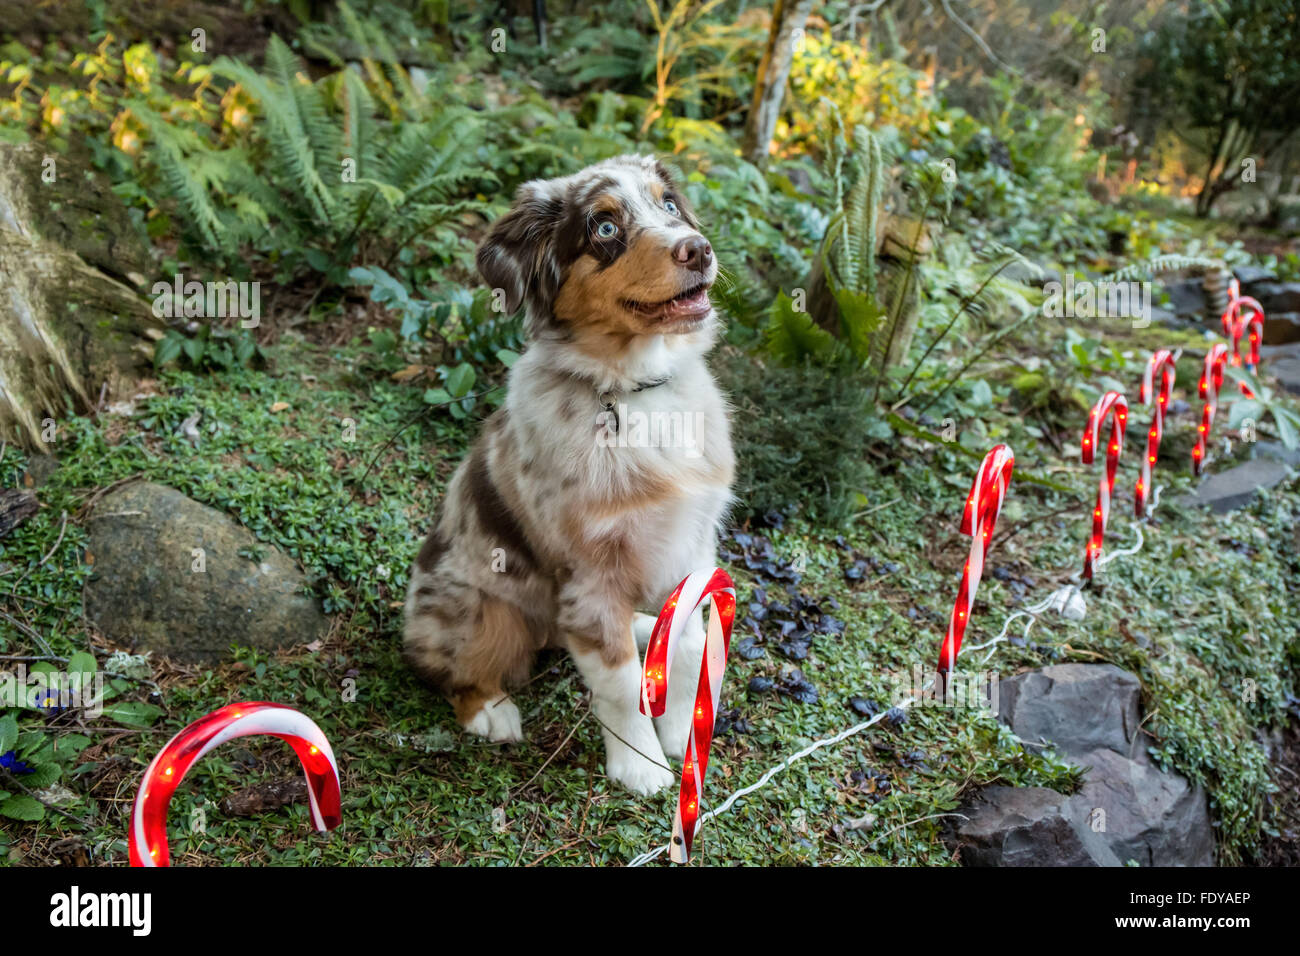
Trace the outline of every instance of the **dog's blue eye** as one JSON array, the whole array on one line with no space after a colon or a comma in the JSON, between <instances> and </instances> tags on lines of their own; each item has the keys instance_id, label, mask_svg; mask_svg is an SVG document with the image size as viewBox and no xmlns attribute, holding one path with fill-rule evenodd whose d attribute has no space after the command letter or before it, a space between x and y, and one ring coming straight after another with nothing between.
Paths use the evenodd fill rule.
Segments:
<instances>
[{"instance_id":1,"label":"dog's blue eye","mask_svg":"<svg viewBox=\"0 0 1300 956\"><path fill-rule=\"evenodd\" d=\"M610 239L617 235L619 230L617 225L609 220L604 220L597 225L596 232L597 236L603 239Z\"/></svg>"},{"instance_id":2,"label":"dog's blue eye","mask_svg":"<svg viewBox=\"0 0 1300 956\"><path fill-rule=\"evenodd\" d=\"M664 201L664 208L670 213L674 215L678 215L679 211L677 206L673 200L669 199Z\"/></svg>"}]
</instances>

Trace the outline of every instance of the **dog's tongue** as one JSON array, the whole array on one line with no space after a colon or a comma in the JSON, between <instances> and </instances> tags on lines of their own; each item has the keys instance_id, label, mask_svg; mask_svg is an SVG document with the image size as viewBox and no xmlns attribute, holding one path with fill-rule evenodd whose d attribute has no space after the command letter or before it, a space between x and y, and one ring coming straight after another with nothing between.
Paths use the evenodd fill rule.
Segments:
<instances>
[{"instance_id":1,"label":"dog's tongue","mask_svg":"<svg viewBox=\"0 0 1300 956\"><path fill-rule=\"evenodd\" d=\"M710 310L711 306L708 296L708 288L701 288L698 292L672 300L664 307L664 317L677 318L705 314Z\"/></svg>"}]
</instances>

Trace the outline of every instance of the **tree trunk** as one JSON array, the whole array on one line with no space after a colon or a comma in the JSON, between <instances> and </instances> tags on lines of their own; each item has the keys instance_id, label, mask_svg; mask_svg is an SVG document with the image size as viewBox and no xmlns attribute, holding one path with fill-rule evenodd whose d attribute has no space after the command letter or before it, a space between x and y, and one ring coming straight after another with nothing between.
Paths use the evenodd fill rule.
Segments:
<instances>
[{"instance_id":1,"label":"tree trunk","mask_svg":"<svg viewBox=\"0 0 1300 956\"><path fill-rule=\"evenodd\" d=\"M66 158L46 154L34 145L0 146L0 437L29 449L50 452L48 420L57 421L71 410L84 413L95 405L103 388L109 395L123 391L151 368L153 344L162 334L161 324L143 297L131 286L142 287L151 268L147 249L123 207L106 187Z\"/></svg>"},{"instance_id":2,"label":"tree trunk","mask_svg":"<svg viewBox=\"0 0 1300 956\"><path fill-rule=\"evenodd\" d=\"M774 133L792 63L796 30L802 30L811 9L813 0L776 0L766 48L756 75L754 93L745 127L742 149L744 158L760 168L766 164L770 142Z\"/></svg>"}]
</instances>

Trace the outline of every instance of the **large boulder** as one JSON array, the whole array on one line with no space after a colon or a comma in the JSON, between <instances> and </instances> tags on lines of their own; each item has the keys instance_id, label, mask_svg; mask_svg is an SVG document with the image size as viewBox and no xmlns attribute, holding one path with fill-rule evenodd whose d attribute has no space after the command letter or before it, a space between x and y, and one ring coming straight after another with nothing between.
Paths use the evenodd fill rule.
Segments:
<instances>
[{"instance_id":1,"label":"large boulder","mask_svg":"<svg viewBox=\"0 0 1300 956\"><path fill-rule=\"evenodd\" d=\"M6 439L36 451L47 451L44 419L55 419L69 404L83 411L95 406L103 389L109 396L126 390L151 369L153 343L162 336L162 325L138 291L150 270L148 250L127 211L103 182L71 160L49 154L33 145L0 144L0 382L0 431Z\"/></svg>"},{"instance_id":2,"label":"large boulder","mask_svg":"<svg viewBox=\"0 0 1300 956\"><path fill-rule=\"evenodd\" d=\"M1177 316L1199 319L1205 315L1207 308L1205 292L1201 278L1167 281L1165 288L1170 298L1170 307Z\"/></svg>"},{"instance_id":3,"label":"large boulder","mask_svg":"<svg viewBox=\"0 0 1300 956\"><path fill-rule=\"evenodd\" d=\"M1143 866L1213 866L1213 842L1205 791L1178 774L1161 772L1155 765L1133 761L1109 749L1099 749L1072 760L1087 768L1082 789L1071 797L1064 815L1086 823L1122 862L1134 861Z\"/></svg>"},{"instance_id":4,"label":"large boulder","mask_svg":"<svg viewBox=\"0 0 1300 956\"><path fill-rule=\"evenodd\" d=\"M183 662L212 662L229 656L231 644L269 650L324 638L329 626L301 571L280 551L261 542L223 513L193 501L172 487L137 481L110 492L98 501L90 516L86 560L94 569L84 588L85 616L112 641L136 651L150 651Z\"/></svg>"},{"instance_id":5,"label":"large boulder","mask_svg":"<svg viewBox=\"0 0 1300 956\"><path fill-rule=\"evenodd\" d=\"M1273 313L1300 313L1300 282L1257 282L1250 285L1248 294L1259 301L1267 316Z\"/></svg>"},{"instance_id":6,"label":"large boulder","mask_svg":"<svg viewBox=\"0 0 1300 956\"><path fill-rule=\"evenodd\" d=\"M1137 677L1113 665L1062 664L1020 674L999 682L999 716L1026 745L1051 746L1063 757L1085 769L1082 787L1072 798L1043 788L986 787L963 812L971 819L952 830L965 862L974 865L1112 865L1134 861L1141 865L1180 866L1212 865L1214 844L1206 794L1179 774L1162 772L1151 759L1141 739L1140 683Z\"/></svg>"},{"instance_id":7,"label":"large boulder","mask_svg":"<svg viewBox=\"0 0 1300 956\"><path fill-rule=\"evenodd\" d=\"M1142 684L1136 677L1112 664L1056 664L1010 677L998 683L998 716L1027 744L1052 743L1061 754L1074 757L1102 748L1143 761L1149 759L1138 737L1138 727L1141 722Z\"/></svg>"},{"instance_id":8,"label":"large boulder","mask_svg":"<svg viewBox=\"0 0 1300 956\"><path fill-rule=\"evenodd\" d=\"M1077 814L1069 799L1049 788L985 787L964 814L968 818L957 825L954 835L964 864L970 866L1119 866L1121 862L1098 833L1094 833Z\"/></svg>"}]
</instances>

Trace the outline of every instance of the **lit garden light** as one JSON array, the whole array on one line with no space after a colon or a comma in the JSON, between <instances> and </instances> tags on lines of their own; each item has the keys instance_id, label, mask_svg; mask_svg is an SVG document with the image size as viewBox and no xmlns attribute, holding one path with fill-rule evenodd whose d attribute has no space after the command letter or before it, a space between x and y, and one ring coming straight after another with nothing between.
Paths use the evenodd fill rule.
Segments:
<instances>
[{"instance_id":1,"label":"lit garden light","mask_svg":"<svg viewBox=\"0 0 1300 956\"><path fill-rule=\"evenodd\" d=\"M699 816L701 791L706 771L722 677L729 646L736 603L734 584L726 572L717 567L692 573L677 586L667 600L654 626L647 648L644 662L640 711L652 717L662 717L666 707L669 671L679 639L691 615L708 598L712 602L689 739L683 766L682 777L669 854L674 862L687 863Z\"/></svg>"},{"instance_id":2,"label":"lit garden light","mask_svg":"<svg viewBox=\"0 0 1300 956\"><path fill-rule=\"evenodd\" d=\"M1167 349L1160 349L1153 354L1146 368L1140 390L1140 402L1145 405L1154 403L1152 419L1148 433L1146 451L1141 464L1141 471L1135 490L1135 516L1141 518L1145 516L1147 498L1152 487L1152 473L1158 458L1159 447L1163 436L1164 419L1175 378L1176 356ZM1155 391L1155 379L1159 375L1159 389Z\"/></svg>"},{"instance_id":3,"label":"lit garden light","mask_svg":"<svg viewBox=\"0 0 1300 956\"><path fill-rule=\"evenodd\" d=\"M1006 444L998 444L985 456L976 475L962 514L960 531L973 539L938 660L938 689L946 698L946 680L955 663L969 619L993 533L1014 468L1014 454Z\"/></svg>"},{"instance_id":4,"label":"lit garden light","mask_svg":"<svg viewBox=\"0 0 1300 956\"><path fill-rule=\"evenodd\" d=\"M312 822L319 831L331 830L341 822L341 795L337 767L332 748L316 723L295 709L269 702L243 702L227 705L196 720L173 737L146 769L133 807L128 841L130 865L143 867L168 866L170 860L166 829L167 810L172 796L191 766L208 752L228 740L251 735L276 736L288 742L301 761L306 776Z\"/></svg>"},{"instance_id":5,"label":"lit garden light","mask_svg":"<svg viewBox=\"0 0 1300 956\"><path fill-rule=\"evenodd\" d=\"M1229 282L1229 299L1227 307L1221 317L1222 327L1231 344L1228 363L1234 367L1244 367L1254 375L1260 360L1260 347L1265 316L1261 304L1254 298L1241 296L1238 279L1234 278ZM1240 389L1247 398L1254 398L1253 394L1245 382L1240 382ZM1244 360L1241 353L1241 340L1247 338L1247 351Z\"/></svg>"},{"instance_id":6,"label":"lit garden light","mask_svg":"<svg viewBox=\"0 0 1300 956\"><path fill-rule=\"evenodd\" d=\"M1085 552L1083 579L1090 581L1102 550L1104 535L1109 515L1111 497L1125 433L1128 407L1124 395L1112 390L1105 393L1091 409L1087 428L1082 437L1082 461L1085 465L1093 463L1096 450L1100 441L1101 429L1107 417L1111 418L1111 427L1105 450L1105 470L1100 480L1097 497L1093 512L1091 534Z\"/></svg>"},{"instance_id":7,"label":"lit garden light","mask_svg":"<svg viewBox=\"0 0 1300 956\"><path fill-rule=\"evenodd\" d=\"M1196 442L1192 454L1192 468L1195 475L1201 474L1208 448L1210 432L1217 409L1218 396L1221 387L1228 354L1227 347L1221 343L1217 343L1210 348L1205 358L1198 389L1200 398L1204 401Z\"/></svg>"}]
</instances>

